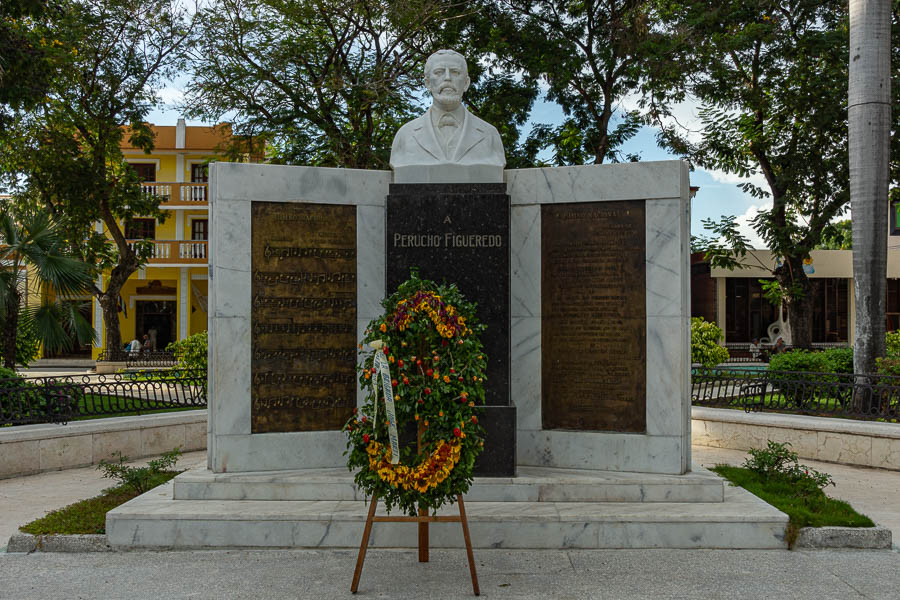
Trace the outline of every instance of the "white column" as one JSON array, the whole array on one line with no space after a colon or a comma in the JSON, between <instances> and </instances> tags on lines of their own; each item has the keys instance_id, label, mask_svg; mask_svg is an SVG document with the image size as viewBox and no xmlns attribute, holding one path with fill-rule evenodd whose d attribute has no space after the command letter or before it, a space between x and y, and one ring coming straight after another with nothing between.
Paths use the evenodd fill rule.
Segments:
<instances>
[{"instance_id":1,"label":"white column","mask_svg":"<svg viewBox=\"0 0 900 600\"><path fill-rule=\"evenodd\" d=\"M178 311L178 318L179 324L178 339L181 340L188 337L188 321L190 312L189 299L189 287L188 268L180 267L180 273Z\"/></svg>"},{"instance_id":2,"label":"white column","mask_svg":"<svg viewBox=\"0 0 900 600\"><path fill-rule=\"evenodd\" d=\"M99 302L95 296L92 301L94 308L94 330L97 337L93 345L97 348L103 348L105 343L104 334L103 312ZM104 226L102 221L95 222L95 231L100 234L104 234ZM96 285L98 289L103 290L103 277L101 273L98 277Z\"/></svg>"},{"instance_id":3,"label":"white column","mask_svg":"<svg viewBox=\"0 0 900 600\"><path fill-rule=\"evenodd\" d=\"M92 300L94 308L94 329L96 336L94 346L98 348L102 348L105 342L104 337L104 333L103 312L99 302L95 296ZM102 276L98 276L97 287L102 289L103 285L103 280Z\"/></svg>"},{"instance_id":4,"label":"white column","mask_svg":"<svg viewBox=\"0 0 900 600\"><path fill-rule=\"evenodd\" d=\"M175 240L185 240L184 231L184 224L185 220L184 215L184 211L180 210L175 211Z\"/></svg>"},{"instance_id":5,"label":"white column","mask_svg":"<svg viewBox=\"0 0 900 600\"><path fill-rule=\"evenodd\" d=\"M721 328L723 332L723 344L727 342L726 327L726 277L715 278L716 286L716 298L717 326Z\"/></svg>"},{"instance_id":6,"label":"white column","mask_svg":"<svg viewBox=\"0 0 900 600\"><path fill-rule=\"evenodd\" d=\"M186 182L185 175L185 154L180 153L176 155L176 182L181 183Z\"/></svg>"}]
</instances>

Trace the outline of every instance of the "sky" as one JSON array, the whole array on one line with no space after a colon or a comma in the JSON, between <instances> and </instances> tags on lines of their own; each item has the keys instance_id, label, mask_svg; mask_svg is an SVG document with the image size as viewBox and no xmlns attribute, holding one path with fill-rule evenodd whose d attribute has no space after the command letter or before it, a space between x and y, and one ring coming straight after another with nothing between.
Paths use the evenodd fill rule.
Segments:
<instances>
[{"instance_id":1,"label":"sky","mask_svg":"<svg viewBox=\"0 0 900 600\"><path fill-rule=\"evenodd\" d=\"M738 187L745 179L719 171L709 171L698 168L690 173L690 184L700 187L691 205L691 235L709 234L703 230L702 220L707 219L719 220L722 215L731 215L737 217L740 232L750 240L750 245L759 248L765 247L748 222L761 210L771 207L771 200L754 198ZM657 146L655 138L655 128L644 127L622 147L623 153L636 153L645 161L670 160L678 158ZM175 82L159 91L165 105L151 112L148 117L149 122L159 125L174 125L180 116L175 106L183 97L179 87L179 82ZM539 99L533 107L530 121L521 129L525 135L534 123L560 123L563 119L562 110L554 103ZM675 112L680 123L693 130L699 129L696 104L688 102L676 108ZM756 175L752 180L765 188L762 175ZM204 125L204 122L188 120L188 125Z\"/></svg>"}]
</instances>

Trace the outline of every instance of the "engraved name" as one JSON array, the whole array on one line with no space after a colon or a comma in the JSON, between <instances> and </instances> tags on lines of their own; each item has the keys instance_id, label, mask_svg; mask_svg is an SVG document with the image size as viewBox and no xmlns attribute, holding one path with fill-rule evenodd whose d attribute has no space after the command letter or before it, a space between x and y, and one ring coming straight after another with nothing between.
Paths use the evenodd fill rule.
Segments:
<instances>
[{"instance_id":1,"label":"engraved name","mask_svg":"<svg viewBox=\"0 0 900 600\"><path fill-rule=\"evenodd\" d=\"M332 398L321 398L301 396L277 396L268 398L258 398L254 401L253 405L255 409L279 408L332 408L351 407L355 406L355 401L351 398L338 399Z\"/></svg>"},{"instance_id":2,"label":"engraved name","mask_svg":"<svg viewBox=\"0 0 900 600\"><path fill-rule=\"evenodd\" d=\"M334 248L300 247L274 246L266 244L264 251L265 259L276 258L280 261L286 258L320 258L351 259L355 257L356 253L355 249L351 248Z\"/></svg>"},{"instance_id":3,"label":"engraved name","mask_svg":"<svg viewBox=\"0 0 900 600\"><path fill-rule=\"evenodd\" d=\"M302 385L325 385L336 384L355 385L355 373L304 374L277 372L257 372L253 374L253 385L276 384L281 384L288 383Z\"/></svg>"},{"instance_id":4,"label":"engraved name","mask_svg":"<svg viewBox=\"0 0 900 600\"><path fill-rule=\"evenodd\" d=\"M267 272L256 270L254 273L254 281L266 285L275 285L279 284L290 285L318 284L335 283L355 283L357 274L340 272L335 273L325 272L299 272L293 273Z\"/></svg>"},{"instance_id":5,"label":"engraved name","mask_svg":"<svg viewBox=\"0 0 900 600\"><path fill-rule=\"evenodd\" d=\"M320 360L338 359L345 361L355 361L355 352L351 349L329 348L303 348L301 349L279 350L258 350L253 352L252 358L255 360L282 360L297 359Z\"/></svg>"},{"instance_id":6,"label":"engraved name","mask_svg":"<svg viewBox=\"0 0 900 600\"><path fill-rule=\"evenodd\" d=\"M495 234L457 234L453 233L437 234L405 234L395 233L393 237L393 246L401 248L437 247L458 248L499 248L503 246L502 236Z\"/></svg>"},{"instance_id":7,"label":"engraved name","mask_svg":"<svg viewBox=\"0 0 900 600\"><path fill-rule=\"evenodd\" d=\"M253 323L253 335L274 334L307 334L311 333L324 334L350 334L355 333L355 329L352 325L346 324L308 324L286 323Z\"/></svg>"},{"instance_id":8,"label":"engraved name","mask_svg":"<svg viewBox=\"0 0 900 600\"><path fill-rule=\"evenodd\" d=\"M253 300L253 308L271 308L284 309L288 308L305 309L352 309L356 307L356 302L355 298L348 297L344 298L338 297L281 297L265 296L257 294Z\"/></svg>"}]
</instances>

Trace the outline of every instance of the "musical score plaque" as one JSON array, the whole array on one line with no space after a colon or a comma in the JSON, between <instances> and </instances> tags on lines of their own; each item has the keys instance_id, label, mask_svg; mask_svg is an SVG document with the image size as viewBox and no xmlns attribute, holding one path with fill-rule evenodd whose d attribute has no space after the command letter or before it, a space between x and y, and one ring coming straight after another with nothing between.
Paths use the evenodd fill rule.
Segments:
<instances>
[{"instance_id":1,"label":"musical score plaque","mask_svg":"<svg viewBox=\"0 0 900 600\"><path fill-rule=\"evenodd\" d=\"M356 405L356 298L357 290L356 207L351 205L269 202L253 201L251 212L251 433L336 430L342 427Z\"/></svg>"},{"instance_id":2,"label":"musical score plaque","mask_svg":"<svg viewBox=\"0 0 900 600\"><path fill-rule=\"evenodd\" d=\"M616 201L614 202L555 204L541 206L542 251L542 428L588 431L639 432L646 431L646 346L645 201Z\"/></svg>"}]
</instances>

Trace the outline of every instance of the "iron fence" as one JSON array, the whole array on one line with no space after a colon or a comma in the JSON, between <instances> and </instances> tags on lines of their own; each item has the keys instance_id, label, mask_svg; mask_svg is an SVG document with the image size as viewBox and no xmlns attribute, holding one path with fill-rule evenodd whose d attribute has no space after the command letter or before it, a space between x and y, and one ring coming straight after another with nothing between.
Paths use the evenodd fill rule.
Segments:
<instances>
[{"instance_id":1,"label":"iron fence","mask_svg":"<svg viewBox=\"0 0 900 600\"><path fill-rule=\"evenodd\" d=\"M152 351L128 352L123 350L111 351L106 350L102 352L98 358L98 362L116 362L125 363L127 368L151 368L155 367L166 368L177 366L177 360L172 352L162 351Z\"/></svg>"},{"instance_id":2,"label":"iron fence","mask_svg":"<svg viewBox=\"0 0 900 600\"><path fill-rule=\"evenodd\" d=\"M128 373L108 376L98 375L28 378L0 378L0 426L45 423L66 423L73 419L130 414L144 414L148 412L193 407L201 408L207 405L207 371L187 371L171 370Z\"/></svg>"},{"instance_id":3,"label":"iron fence","mask_svg":"<svg viewBox=\"0 0 900 600\"><path fill-rule=\"evenodd\" d=\"M767 411L897 422L900 417L900 377L895 376L781 371L728 369L717 368L713 369L694 369L692 376L692 405L699 406L741 408L747 411Z\"/></svg>"}]
</instances>

